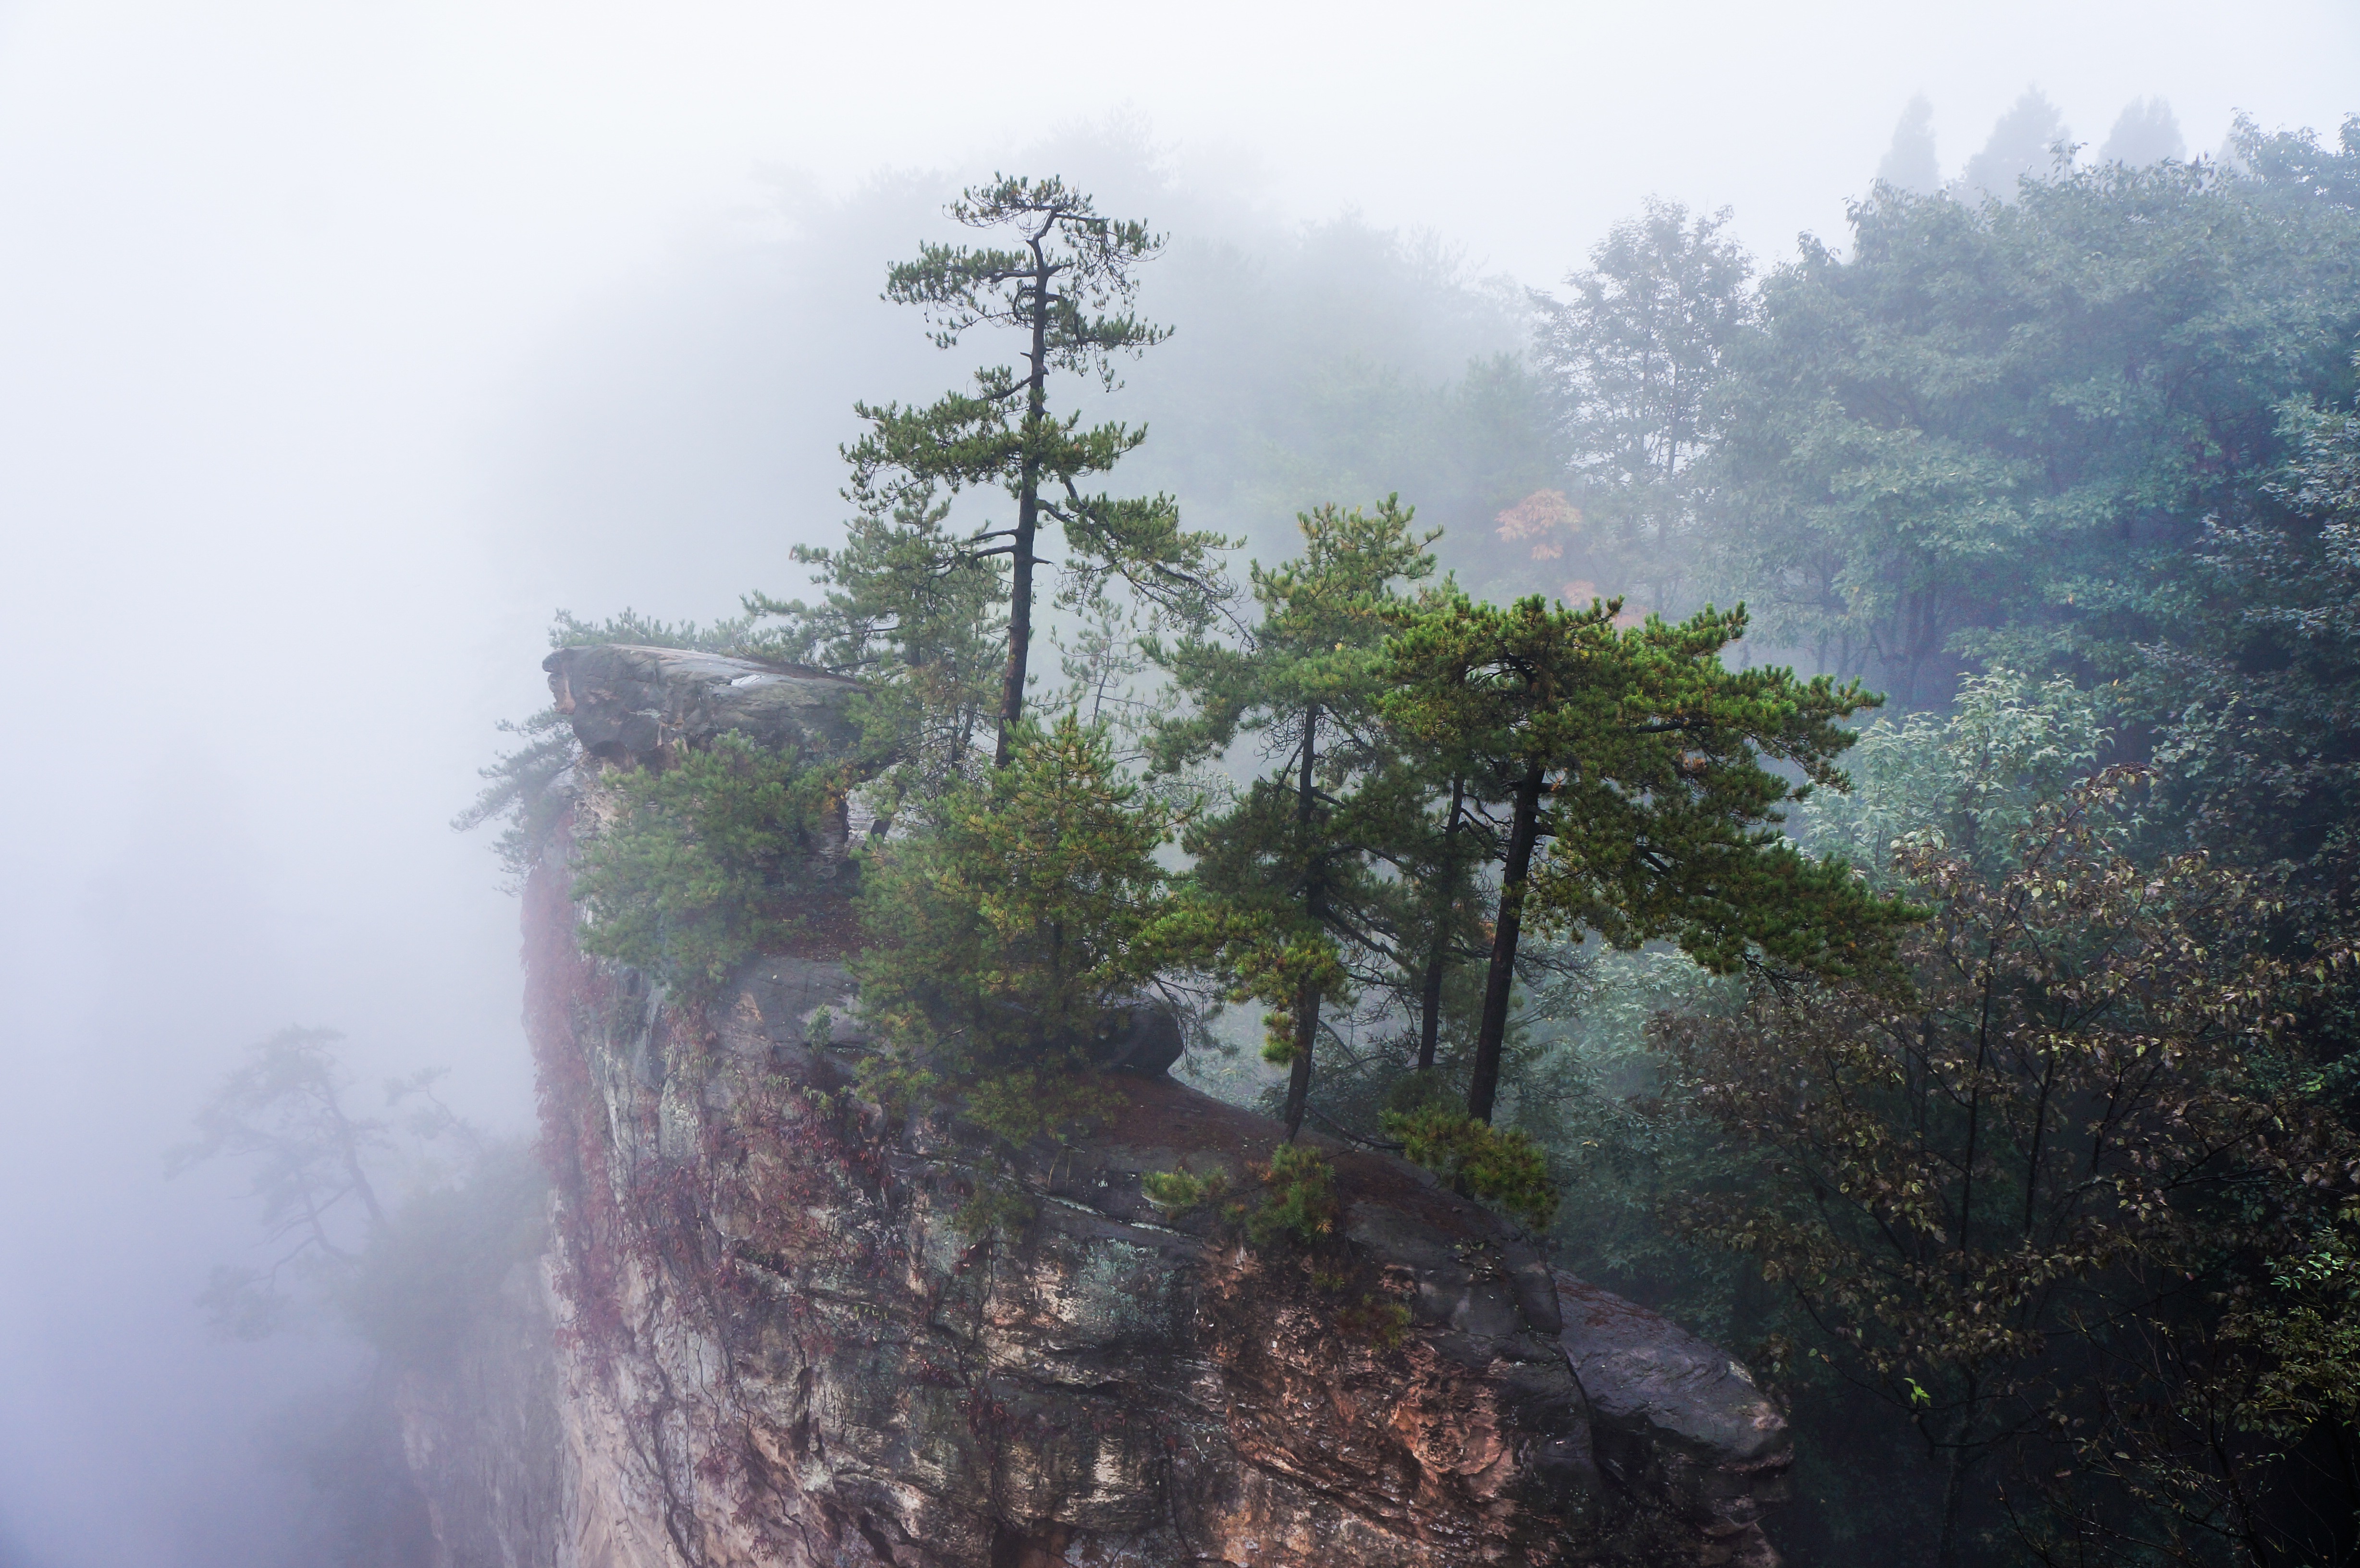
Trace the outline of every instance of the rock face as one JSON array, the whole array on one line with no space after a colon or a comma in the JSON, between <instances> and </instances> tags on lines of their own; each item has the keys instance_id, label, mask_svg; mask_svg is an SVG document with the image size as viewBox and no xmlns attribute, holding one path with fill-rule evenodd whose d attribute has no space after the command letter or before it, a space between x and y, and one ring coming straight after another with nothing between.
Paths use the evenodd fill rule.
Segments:
<instances>
[{"instance_id":1,"label":"rock face","mask_svg":"<svg viewBox=\"0 0 2360 1568\"><path fill-rule=\"evenodd\" d=\"M1143 1196L1146 1173L1185 1170L1250 1202L1281 1129L1165 1077L1172 1026L1143 1007L1109 1045L1116 1108L1072 1142L1011 1149L949 1105L890 1118L851 1089L865 1041L843 967L825 951L759 958L705 1005L683 1004L574 950L561 854L527 891L529 1005L556 1192L546 1298L555 1325L545 1371L476 1377L468 1389L413 1399L412 1455L431 1454L449 1561L613 1568L757 1564L973 1568L1120 1565L1775 1564L1759 1519L1790 1458L1785 1422L1731 1358L1654 1315L1559 1274L1499 1220L1395 1160L1331 1146L1342 1222L1321 1246L1247 1247L1219 1201L1174 1215ZM552 659L552 686L617 756L751 724L726 693L775 691L716 661L600 648ZM528 1479L469 1477L464 1410L479 1406L525 1436L539 1386L547 1387L555 1455ZM759 701L804 745L833 733L803 687ZM562 1494L519 1510L496 1498Z\"/></svg>"},{"instance_id":2,"label":"rock face","mask_svg":"<svg viewBox=\"0 0 2360 1568\"><path fill-rule=\"evenodd\" d=\"M617 645L561 648L544 660L556 709L566 715L586 756L601 761L648 761L668 747L700 746L722 733L736 733L769 750L828 755L848 751L858 732L846 715L846 701L858 683L825 672L680 649Z\"/></svg>"},{"instance_id":3,"label":"rock face","mask_svg":"<svg viewBox=\"0 0 2360 1568\"><path fill-rule=\"evenodd\" d=\"M582 1560L566 1547L579 1533L572 1522L582 1489L580 1465L564 1440L563 1395L552 1323L541 1268L519 1266L502 1283L497 1310L477 1315L430 1370L413 1368L399 1377L392 1398L410 1476L426 1508L434 1542L436 1568L572 1568Z\"/></svg>"}]
</instances>

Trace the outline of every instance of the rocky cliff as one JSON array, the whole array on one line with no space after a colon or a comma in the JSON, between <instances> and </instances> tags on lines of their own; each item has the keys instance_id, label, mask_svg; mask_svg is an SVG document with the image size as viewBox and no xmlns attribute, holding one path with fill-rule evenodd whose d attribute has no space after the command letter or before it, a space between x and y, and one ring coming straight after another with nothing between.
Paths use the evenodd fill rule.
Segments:
<instances>
[{"instance_id":1,"label":"rocky cliff","mask_svg":"<svg viewBox=\"0 0 2360 1568\"><path fill-rule=\"evenodd\" d=\"M1396 1160L1334 1146L1341 1234L1321 1249L1247 1247L1215 1207L1173 1214L1146 1199L1142 1175L1183 1170L1251 1192L1280 1129L1167 1077L1178 1036L1148 1009L1131 1020L1114 1111L1071 1141L1010 1150L947 1104L891 1118L852 1090L864 1040L839 953L822 946L758 959L705 1005L684 1003L574 948L563 834L526 895L529 1009L556 1196L544 1288L512 1290L512 1315L439 1383L405 1395L410 1449L451 1563L622 1568L753 1564L1045 1568L1053 1564L1774 1564L1760 1519L1790 1459L1786 1425L1734 1360L1659 1318L1563 1275L1502 1222ZM591 758L645 763L724 730L825 754L845 744L844 683L809 673L652 649L592 648L553 655L551 683ZM959 1224L980 1186L1019 1201L999 1227ZM586 825L600 810L594 776L573 810Z\"/></svg>"}]
</instances>

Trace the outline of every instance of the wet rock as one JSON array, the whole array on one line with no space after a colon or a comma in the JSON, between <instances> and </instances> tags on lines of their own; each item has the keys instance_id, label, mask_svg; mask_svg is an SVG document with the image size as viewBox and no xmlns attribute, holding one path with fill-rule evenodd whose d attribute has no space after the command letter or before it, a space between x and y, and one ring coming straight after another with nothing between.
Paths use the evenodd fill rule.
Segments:
<instances>
[{"instance_id":1,"label":"wet rock","mask_svg":"<svg viewBox=\"0 0 2360 1568\"><path fill-rule=\"evenodd\" d=\"M567 1039L593 1042L579 1123L595 1157L560 1185L556 1387L574 1483L566 1528L598 1545L603 1568L760 1563L994 1568L1008 1563L1424 1568L1452 1564L1773 1563L1758 1512L1786 1458L1785 1426L1725 1356L1666 1323L1561 1276L1501 1220L1391 1158L1329 1146L1344 1210L1338 1235L1317 1247L1245 1246L1227 1204L1255 1200L1277 1125L1145 1070L1108 1076L1120 1108L1068 1141L1008 1149L945 1102L890 1118L852 1091L865 1042L812 1020L849 1002L843 969L824 961L767 957L747 965L730 998L687 1009L612 976L579 982ZM1183 1168L1226 1185L1223 1198L1176 1215L1145 1199L1144 1176Z\"/></svg>"},{"instance_id":2,"label":"wet rock","mask_svg":"<svg viewBox=\"0 0 2360 1568\"><path fill-rule=\"evenodd\" d=\"M858 689L857 682L818 670L686 650L622 645L594 645L557 649L544 660L555 707L568 719L586 755L602 760L648 762L672 748L696 747L723 733L738 733L766 749L798 755L842 756L851 751L859 735L847 711L847 701Z\"/></svg>"},{"instance_id":3,"label":"wet rock","mask_svg":"<svg viewBox=\"0 0 2360 1568\"><path fill-rule=\"evenodd\" d=\"M1110 1019L1107 1030L1088 1048L1088 1060L1102 1070L1152 1077L1165 1073L1184 1055L1185 1044L1178 1018L1167 1006L1143 997L1127 1004Z\"/></svg>"},{"instance_id":4,"label":"wet rock","mask_svg":"<svg viewBox=\"0 0 2360 1568\"><path fill-rule=\"evenodd\" d=\"M541 1268L534 1263L519 1265L503 1282L493 1310L476 1314L429 1365L405 1367L393 1380L392 1399L410 1472L427 1509L440 1565L500 1563L511 1568L574 1568L577 1560L563 1551L580 1481L563 1431L552 1324Z\"/></svg>"},{"instance_id":5,"label":"wet rock","mask_svg":"<svg viewBox=\"0 0 2360 1568\"><path fill-rule=\"evenodd\" d=\"M1757 1568L1778 1561L1761 1528L1762 1508L1784 1497L1783 1479L1792 1462L1791 1437L1784 1418L1755 1386L1750 1371L1724 1352L1644 1308L1566 1276L1558 1277L1564 1352L1589 1400L1600 1462L1619 1482L1663 1497L1713 1544L1705 1561Z\"/></svg>"}]
</instances>

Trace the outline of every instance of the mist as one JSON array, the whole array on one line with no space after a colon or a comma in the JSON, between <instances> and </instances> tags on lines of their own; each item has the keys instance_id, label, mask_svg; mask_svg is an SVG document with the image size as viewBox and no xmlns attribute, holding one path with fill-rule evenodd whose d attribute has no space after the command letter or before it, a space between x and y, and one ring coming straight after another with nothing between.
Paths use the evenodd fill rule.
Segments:
<instances>
[{"instance_id":1,"label":"mist","mask_svg":"<svg viewBox=\"0 0 2360 1568\"><path fill-rule=\"evenodd\" d=\"M211 1267L257 1256L256 1218L234 1169L163 1173L199 1103L248 1045L291 1023L344 1030L363 1080L437 1065L453 1106L495 1135L530 1134L532 1078L519 1032L516 913L484 838L450 831L509 720L546 702L538 665L553 610L711 619L749 591L800 592L788 548L834 538L854 399L933 397L969 370L877 296L887 263L945 234L944 201L993 171L1056 173L1172 236L1143 278L1142 310L1178 330L1112 405L1153 430L1130 475L1271 559L1300 506L1402 491L1426 518L1465 529L1503 504L1404 438L1479 367L1527 346L1526 288L1548 289L1651 194L1733 213L1732 232L1766 264L1809 231L1835 243L1869 181L1989 184L2031 170L2060 136L2133 160L2212 150L2242 109L2268 127L2336 125L2349 103L2360 17L2339 3L2180 5L1822 6L1807 20L1753 5L1052 7L1032 36L956 7L166 5L24 2L0 12L0 582L14 667L0 877L0 1059L12 1089L0 1173L0 1568L202 1568L314 1562L320 1503L290 1450L290 1414L365 1375L366 1356L333 1319L255 1345L213 1338L195 1303ZM1382 441L1329 442L1303 409L1322 394L1364 406Z\"/></svg>"}]
</instances>

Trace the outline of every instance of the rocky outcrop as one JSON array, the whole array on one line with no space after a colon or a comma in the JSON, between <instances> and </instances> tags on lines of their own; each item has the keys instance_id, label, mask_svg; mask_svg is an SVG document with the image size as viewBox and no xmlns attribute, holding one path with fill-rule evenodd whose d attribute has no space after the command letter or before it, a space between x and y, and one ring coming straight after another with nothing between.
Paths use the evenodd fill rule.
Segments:
<instances>
[{"instance_id":1,"label":"rocky outcrop","mask_svg":"<svg viewBox=\"0 0 2360 1568\"><path fill-rule=\"evenodd\" d=\"M838 954L818 950L759 958L704 1004L684 1002L574 950L560 839L527 892L530 1010L555 1182L549 1376L564 1497L538 1521L501 1513L488 1542L452 1560L621 1568L738 1564L984 1568L1202 1563L1285 1565L1775 1563L1759 1519L1789 1460L1786 1424L1736 1362L1653 1314L1568 1279L1500 1220L1393 1159L1332 1146L1340 1223L1317 1245L1247 1246L1224 1199L1174 1214L1147 1199L1145 1175L1181 1170L1250 1203L1279 1136L1275 1124L1166 1077L1177 1032L1143 1004L1106 1041L1108 1106L1076 1137L1013 1149L948 1102L890 1116L856 1088L866 1041ZM561 702L623 757L753 723L727 693L777 691L721 662L632 649L570 651L551 661ZM833 735L807 678L759 711L807 746ZM439 1496L467 1494L449 1414L423 1449L444 1456Z\"/></svg>"},{"instance_id":2,"label":"rocky outcrop","mask_svg":"<svg viewBox=\"0 0 2360 1568\"><path fill-rule=\"evenodd\" d=\"M1628 1301L1559 1273L1554 1276L1564 1325L1559 1338L1572 1372L1585 1391L1597 1463L1612 1483L1666 1507L1708 1542L1703 1557L1771 1562L1759 1525L1762 1507L1784 1496L1784 1478L1794 1459L1790 1436L1783 1418L1757 1388L1748 1369L1718 1348Z\"/></svg>"},{"instance_id":3,"label":"rocky outcrop","mask_svg":"<svg viewBox=\"0 0 2360 1568\"><path fill-rule=\"evenodd\" d=\"M858 684L824 671L681 649L617 645L560 648L544 660L555 708L567 718L586 757L605 762L646 762L672 748L701 746L725 732L739 735L765 749L797 754L842 755L858 740L858 727L847 717L846 700Z\"/></svg>"}]
</instances>

